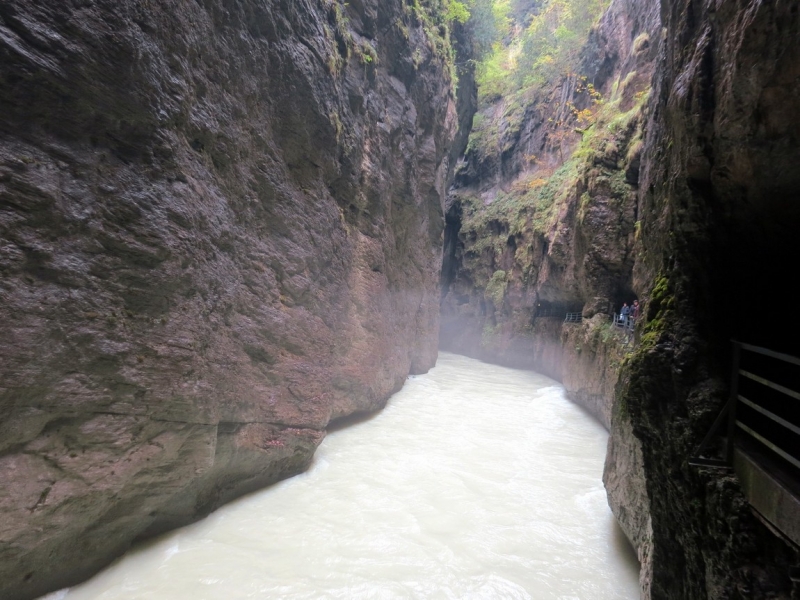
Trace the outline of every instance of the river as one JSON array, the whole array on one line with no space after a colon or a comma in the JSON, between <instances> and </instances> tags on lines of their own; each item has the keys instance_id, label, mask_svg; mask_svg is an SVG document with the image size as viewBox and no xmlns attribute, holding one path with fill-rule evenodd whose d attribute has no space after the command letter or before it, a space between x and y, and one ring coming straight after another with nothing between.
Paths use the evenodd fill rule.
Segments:
<instances>
[{"instance_id":1,"label":"river","mask_svg":"<svg viewBox=\"0 0 800 600\"><path fill-rule=\"evenodd\" d=\"M601 477L608 434L590 415L566 400L560 384L537 373L502 368L443 352L436 367L425 375L411 377L378 415L328 433L308 471L223 507L204 520L137 547L87 583L46 596L47 600L222 600L255 599L444 599L633 600L638 598L638 565L607 505Z\"/></svg>"}]
</instances>

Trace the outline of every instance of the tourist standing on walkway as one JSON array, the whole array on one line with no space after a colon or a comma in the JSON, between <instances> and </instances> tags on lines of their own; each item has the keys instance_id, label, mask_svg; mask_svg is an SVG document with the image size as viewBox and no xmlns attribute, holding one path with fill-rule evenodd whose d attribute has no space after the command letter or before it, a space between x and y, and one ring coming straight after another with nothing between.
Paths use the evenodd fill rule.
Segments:
<instances>
[{"instance_id":1,"label":"tourist standing on walkway","mask_svg":"<svg viewBox=\"0 0 800 600\"><path fill-rule=\"evenodd\" d=\"M631 317L634 323L635 323L639 316L640 308L639 302L638 299L633 301L633 305L631 308Z\"/></svg>"},{"instance_id":2,"label":"tourist standing on walkway","mask_svg":"<svg viewBox=\"0 0 800 600\"><path fill-rule=\"evenodd\" d=\"M628 303L623 303L623 305L620 314L623 324L623 326L627 326L630 313L630 307L626 304Z\"/></svg>"}]
</instances>

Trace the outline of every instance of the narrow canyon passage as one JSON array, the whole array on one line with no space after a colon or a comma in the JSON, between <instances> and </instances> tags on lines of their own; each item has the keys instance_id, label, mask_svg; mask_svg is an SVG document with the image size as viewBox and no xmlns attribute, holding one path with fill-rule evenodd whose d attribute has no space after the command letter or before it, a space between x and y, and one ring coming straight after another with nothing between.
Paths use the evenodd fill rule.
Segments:
<instances>
[{"instance_id":1,"label":"narrow canyon passage","mask_svg":"<svg viewBox=\"0 0 800 600\"><path fill-rule=\"evenodd\" d=\"M502 368L444 352L428 375L413 377L377 416L329 433L307 472L223 507L205 520L165 536L134 551L84 585L49 595L48 600L116 599L225 600L246 598L521 598L573 600L638 599L638 565L609 511L600 477L608 434L587 414L565 399L561 385L541 375Z\"/></svg>"}]
</instances>

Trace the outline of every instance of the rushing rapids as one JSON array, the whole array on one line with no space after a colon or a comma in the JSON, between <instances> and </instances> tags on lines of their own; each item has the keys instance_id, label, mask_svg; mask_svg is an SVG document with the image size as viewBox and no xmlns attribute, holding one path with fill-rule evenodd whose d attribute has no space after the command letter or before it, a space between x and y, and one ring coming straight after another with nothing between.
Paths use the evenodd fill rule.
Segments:
<instances>
[{"instance_id":1,"label":"rushing rapids","mask_svg":"<svg viewBox=\"0 0 800 600\"><path fill-rule=\"evenodd\" d=\"M596 421L566 400L559 384L535 373L501 368L451 354L443 354L428 375L412 377L379 415L330 432L307 472L224 507L204 520L137 548L88 583L47 596L48 600L168 598L174 600L269 598L505 598L621 600L638 598L638 565L610 513L600 478L608 435Z\"/></svg>"}]
</instances>

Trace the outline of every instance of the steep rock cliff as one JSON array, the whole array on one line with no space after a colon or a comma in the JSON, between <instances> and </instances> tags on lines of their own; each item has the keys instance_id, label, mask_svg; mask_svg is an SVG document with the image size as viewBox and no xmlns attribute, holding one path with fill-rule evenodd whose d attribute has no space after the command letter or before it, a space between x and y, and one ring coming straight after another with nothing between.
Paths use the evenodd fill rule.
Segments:
<instances>
[{"instance_id":1,"label":"steep rock cliff","mask_svg":"<svg viewBox=\"0 0 800 600\"><path fill-rule=\"evenodd\" d=\"M798 564L797 554L753 516L731 471L690 467L688 461L723 405L730 368L729 340L733 338L796 354L796 336L790 327L768 327L753 315L782 293L787 257L800 256L800 211L794 195L800 186L798 128L800 44L800 10L795 2L662 0L662 14L665 30L642 163L640 209L641 233L637 241L633 288L647 300L639 345L620 373L618 412L612 427L612 443L624 443L633 436L641 442L643 479L636 483L647 489L652 527L652 597L657 599L792 598L788 567Z\"/></svg>"},{"instance_id":2,"label":"steep rock cliff","mask_svg":"<svg viewBox=\"0 0 800 600\"><path fill-rule=\"evenodd\" d=\"M638 77L645 70L634 66L638 36L608 34L610 23L645 23L653 87L627 138L623 127L573 151L559 143L558 158L583 159L579 174L546 174L558 195L521 212L513 183L532 184L555 154L547 139L553 128L530 107L518 129L496 131L499 153L471 163L468 153L449 203L443 298L442 343L491 360L540 369L562 379L571 396L588 407L612 429L604 479L612 509L640 555L642 597L663 600L771 598L794 598L788 569L799 561L796 551L754 516L731 470L690 467L688 461L723 406L730 365L729 339L735 338L797 355L793 327L769 324L759 316L782 295L791 261L800 254L798 188L798 65L800 61L800 9L794 2L664 0L660 3L614 1L594 34L607 59L587 60L590 78L612 69ZM629 346L604 332L602 316L627 296L639 296L644 308ZM617 172L631 188L630 194L601 185ZM560 324L566 311L583 311L584 324ZM608 51L621 46L615 40L633 40L633 53ZM550 114L559 114L563 96L556 95ZM598 87L606 99L611 91L597 78ZM527 156L538 158L533 169Z\"/></svg>"},{"instance_id":3,"label":"steep rock cliff","mask_svg":"<svg viewBox=\"0 0 800 600\"><path fill-rule=\"evenodd\" d=\"M87 577L139 538L194 520L231 498L304 469L331 419L380 407L410 372L423 372L435 362L443 201L457 121L446 24L400 0L259 2L113 0L48 2L8 1L0 8L0 323L0 597L25 599Z\"/></svg>"},{"instance_id":4,"label":"steep rock cliff","mask_svg":"<svg viewBox=\"0 0 800 600\"><path fill-rule=\"evenodd\" d=\"M647 103L660 35L657 5L631 0L612 2L588 37L580 62L579 77L568 75L555 86L534 97L517 128L506 125L504 101L483 111L482 119L496 120L497 142L486 145L483 130L459 166L455 185L449 196L444 257L441 346L513 366L534 368L562 381L570 398L586 408L610 430L614 421L620 434L610 445L604 478L611 507L623 531L636 549L642 567L640 577L643 596L650 595L652 535L640 444L628 419L613 408L621 365L633 347L633 337L612 325L610 314L633 296L634 245L642 224L638 223L638 190ZM583 314L583 323L563 323L567 310ZM568 113L588 112L589 127ZM572 128L585 127L580 136L564 126L565 120Z\"/></svg>"},{"instance_id":5,"label":"steep rock cliff","mask_svg":"<svg viewBox=\"0 0 800 600\"><path fill-rule=\"evenodd\" d=\"M509 106L504 98L482 109L477 118L488 124L479 129L457 171L455 183L449 195L444 257L441 342L444 347L519 366L531 366L536 355L536 366L561 379L564 361L545 347L562 346L560 323L546 323L563 318L567 311L582 312L587 319L599 314L608 315L625 299L630 300L637 215L636 197L644 121L643 114L653 71L660 28L657 7L632 0L614 0L592 30L575 73L535 91L524 107ZM583 108L590 114L586 123L570 116ZM509 126L509 114L524 113L515 127ZM587 340L597 333L594 327L586 330ZM572 347L581 347L580 340L571 340Z\"/></svg>"}]
</instances>

